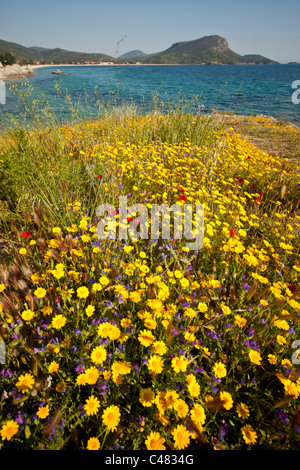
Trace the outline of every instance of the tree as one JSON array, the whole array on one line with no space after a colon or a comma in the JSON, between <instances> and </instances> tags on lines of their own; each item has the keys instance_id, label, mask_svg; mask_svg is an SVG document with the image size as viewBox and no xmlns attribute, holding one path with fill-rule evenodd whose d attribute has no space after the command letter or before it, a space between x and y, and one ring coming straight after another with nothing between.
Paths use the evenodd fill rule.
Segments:
<instances>
[{"instance_id":1,"label":"tree","mask_svg":"<svg viewBox=\"0 0 300 470\"><path fill-rule=\"evenodd\" d=\"M13 65L16 61L15 57L11 54L12 53L7 52L3 55L4 54L0 54L0 61L4 66L9 65Z\"/></svg>"}]
</instances>

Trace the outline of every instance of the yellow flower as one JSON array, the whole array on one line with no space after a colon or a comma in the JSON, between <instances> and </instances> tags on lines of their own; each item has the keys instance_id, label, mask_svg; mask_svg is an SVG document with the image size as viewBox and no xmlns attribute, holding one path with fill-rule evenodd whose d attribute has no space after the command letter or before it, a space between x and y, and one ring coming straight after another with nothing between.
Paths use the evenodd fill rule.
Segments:
<instances>
[{"instance_id":1,"label":"yellow flower","mask_svg":"<svg viewBox=\"0 0 300 470\"><path fill-rule=\"evenodd\" d=\"M19 254L27 254L27 252L26 248L22 248L19 250Z\"/></svg>"},{"instance_id":2,"label":"yellow flower","mask_svg":"<svg viewBox=\"0 0 300 470\"><path fill-rule=\"evenodd\" d=\"M147 347L151 345L154 342L155 338L151 332L150 330L144 330L138 334L138 339L143 346Z\"/></svg>"},{"instance_id":3,"label":"yellow flower","mask_svg":"<svg viewBox=\"0 0 300 470\"><path fill-rule=\"evenodd\" d=\"M100 448L100 443L98 439L99 438L94 437L92 438L90 438L87 443L87 450L99 450Z\"/></svg>"},{"instance_id":4,"label":"yellow flower","mask_svg":"<svg viewBox=\"0 0 300 470\"><path fill-rule=\"evenodd\" d=\"M85 235L85 234L81 236L81 240L85 243L88 243L91 239L91 237L87 235Z\"/></svg>"},{"instance_id":5,"label":"yellow flower","mask_svg":"<svg viewBox=\"0 0 300 470\"><path fill-rule=\"evenodd\" d=\"M177 279L181 279L183 276L181 272L182 271L176 270L175 270L174 274Z\"/></svg>"},{"instance_id":6,"label":"yellow flower","mask_svg":"<svg viewBox=\"0 0 300 470\"><path fill-rule=\"evenodd\" d=\"M52 361L48 367L48 372L51 373L57 372L59 368L59 364L57 362L53 361Z\"/></svg>"},{"instance_id":7,"label":"yellow flower","mask_svg":"<svg viewBox=\"0 0 300 470\"><path fill-rule=\"evenodd\" d=\"M287 369L292 369L293 365L292 367L292 364L289 359L283 359L281 362L282 365Z\"/></svg>"},{"instance_id":8,"label":"yellow flower","mask_svg":"<svg viewBox=\"0 0 300 470\"><path fill-rule=\"evenodd\" d=\"M147 438L145 442L147 450L164 450L167 448L164 446L165 440L158 432L151 432Z\"/></svg>"},{"instance_id":9,"label":"yellow flower","mask_svg":"<svg viewBox=\"0 0 300 470\"><path fill-rule=\"evenodd\" d=\"M220 362L219 362L215 364L213 368L214 375L218 378L222 378L226 376L227 374L226 368L224 364Z\"/></svg>"},{"instance_id":10,"label":"yellow flower","mask_svg":"<svg viewBox=\"0 0 300 470\"><path fill-rule=\"evenodd\" d=\"M190 443L190 433L185 426L181 425L178 425L171 433L174 439L175 444L173 445L180 450L181 450L187 447Z\"/></svg>"},{"instance_id":11,"label":"yellow flower","mask_svg":"<svg viewBox=\"0 0 300 470\"><path fill-rule=\"evenodd\" d=\"M150 372L157 374L161 373L163 371L164 363L162 359L161 359L159 355L152 355L148 361L148 365L147 366Z\"/></svg>"},{"instance_id":12,"label":"yellow flower","mask_svg":"<svg viewBox=\"0 0 300 470\"><path fill-rule=\"evenodd\" d=\"M187 389L188 387L188 391L190 395L190 396L194 398L199 396L200 392L200 385L196 382L193 381L189 383Z\"/></svg>"},{"instance_id":13,"label":"yellow flower","mask_svg":"<svg viewBox=\"0 0 300 470\"><path fill-rule=\"evenodd\" d=\"M191 418L196 424L200 424L203 425L205 421L206 418L205 411L202 405L198 404L194 404L194 406L192 410L191 411Z\"/></svg>"},{"instance_id":14,"label":"yellow flower","mask_svg":"<svg viewBox=\"0 0 300 470\"><path fill-rule=\"evenodd\" d=\"M247 320L239 315L235 315L235 321L238 326L241 327L241 328L245 326L247 322Z\"/></svg>"},{"instance_id":15,"label":"yellow flower","mask_svg":"<svg viewBox=\"0 0 300 470\"><path fill-rule=\"evenodd\" d=\"M221 308L224 314L225 315L229 315L231 313L231 309L227 306L223 304L221 304Z\"/></svg>"},{"instance_id":16,"label":"yellow flower","mask_svg":"<svg viewBox=\"0 0 300 470\"><path fill-rule=\"evenodd\" d=\"M5 290L6 286L4 284L0 284L0 293L1 293Z\"/></svg>"},{"instance_id":17,"label":"yellow flower","mask_svg":"<svg viewBox=\"0 0 300 470\"><path fill-rule=\"evenodd\" d=\"M86 399L86 402L83 408L88 416L93 415L97 413L100 406L100 403L97 397L94 397L93 395Z\"/></svg>"},{"instance_id":18,"label":"yellow flower","mask_svg":"<svg viewBox=\"0 0 300 470\"><path fill-rule=\"evenodd\" d=\"M188 279L184 278L180 280L180 283L183 288L185 288L189 287L189 283Z\"/></svg>"},{"instance_id":19,"label":"yellow flower","mask_svg":"<svg viewBox=\"0 0 300 470\"><path fill-rule=\"evenodd\" d=\"M258 365L260 365L262 360L261 356L259 352L254 350L250 350L249 354L249 358L252 363Z\"/></svg>"},{"instance_id":20,"label":"yellow flower","mask_svg":"<svg viewBox=\"0 0 300 470\"><path fill-rule=\"evenodd\" d=\"M290 396L294 396L292 397L296 398L298 397L300 392L297 387L297 385L290 380L289 379L285 379L284 381L285 395Z\"/></svg>"},{"instance_id":21,"label":"yellow flower","mask_svg":"<svg viewBox=\"0 0 300 470\"><path fill-rule=\"evenodd\" d=\"M155 341L152 345L152 349L154 353L159 355L163 355L167 352L167 348L164 342L162 341Z\"/></svg>"},{"instance_id":22,"label":"yellow flower","mask_svg":"<svg viewBox=\"0 0 300 470\"><path fill-rule=\"evenodd\" d=\"M201 302L198 305L198 310L202 313L206 312L208 311L208 307L205 303Z\"/></svg>"},{"instance_id":23,"label":"yellow flower","mask_svg":"<svg viewBox=\"0 0 300 470\"><path fill-rule=\"evenodd\" d=\"M12 420L10 420L5 423L0 431L2 440L8 439L6 440L10 441L13 436L17 433L19 429L19 424Z\"/></svg>"},{"instance_id":24,"label":"yellow flower","mask_svg":"<svg viewBox=\"0 0 300 470\"><path fill-rule=\"evenodd\" d=\"M77 289L77 295L78 297L83 299L88 297L89 293L89 289L88 291L87 287L83 286Z\"/></svg>"},{"instance_id":25,"label":"yellow flower","mask_svg":"<svg viewBox=\"0 0 300 470\"><path fill-rule=\"evenodd\" d=\"M240 418L244 419L248 418L250 414L249 409L244 403L239 403L236 408L238 415Z\"/></svg>"},{"instance_id":26,"label":"yellow flower","mask_svg":"<svg viewBox=\"0 0 300 470\"><path fill-rule=\"evenodd\" d=\"M30 374L26 373L26 374L20 376L17 383L16 382L16 387L22 392L26 392L31 389L33 388L34 382L34 377Z\"/></svg>"},{"instance_id":27,"label":"yellow flower","mask_svg":"<svg viewBox=\"0 0 300 470\"><path fill-rule=\"evenodd\" d=\"M113 363L112 368L111 366L113 376L127 375L128 374L131 372L131 364L128 362L117 361Z\"/></svg>"},{"instance_id":28,"label":"yellow flower","mask_svg":"<svg viewBox=\"0 0 300 470\"><path fill-rule=\"evenodd\" d=\"M53 309L53 308L49 306L45 306L43 309L44 316L45 315L50 315L52 313Z\"/></svg>"},{"instance_id":29,"label":"yellow flower","mask_svg":"<svg viewBox=\"0 0 300 470\"><path fill-rule=\"evenodd\" d=\"M51 324L53 328L57 329L57 330L62 328L66 323L66 317L64 315L58 314L59 315L55 315L53 319Z\"/></svg>"},{"instance_id":30,"label":"yellow flower","mask_svg":"<svg viewBox=\"0 0 300 470\"><path fill-rule=\"evenodd\" d=\"M102 290L102 285L99 283L94 283L92 289L94 292L97 292Z\"/></svg>"},{"instance_id":31,"label":"yellow flower","mask_svg":"<svg viewBox=\"0 0 300 470\"><path fill-rule=\"evenodd\" d=\"M104 286L108 285L110 281L109 280L106 276L101 276L99 280L100 284L103 286Z\"/></svg>"},{"instance_id":32,"label":"yellow flower","mask_svg":"<svg viewBox=\"0 0 300 470\"><path fill-rule=\"evenodd\" d=\"M97 381L99 377L100 373L99 372L96 368L97 367L93 366L87 369L86 368L85 374L84 372L86 383L87 383L91 385L94 385Z\"/></svg>"},{"instance_id":33,"label":"yellow flower","mask_svg":"<svg viewBox=\"0 0 300 470\"><path fill-rule=\"evenodd\" d=\"M179 356L181 357L174 357L172 360L171 364L173 368L176 373L183 372L185 372L187 368L188 363L188 359L184 356Z\"/></svg>"},{"instance_id":34,"label":"yellow flower","mask_svg":"<svg viewBox=\"0 0 300 470\"><path fill-rule=\"evenodd\" d=\"M34 312L30 309L23 311L21 316L24 321L30 321L34 316Z\"/></svg>"},{"instance_id":35,"label":"yellow flower","mask_svg":"<svg viewBox=\"0 0 300 470\"><path fill-rule=\"evenodd\" d=\"M120 419L120 412L118 407L113 405L104 410L104 411L102 415L102 420L108 429L108 430L114 432L117 427L119 423Z\"/></svg>"},{"instance_id":36,"label":"yellow flower","mask_svg":"<svg viewBox=\"0 0 300 470\"><path fill-rule=\"evenodd\" d=\"M257 434L250 425L245 425L247 426L242 427L242 433L244 440L246 444L255 444L255 443L257 439Z\"/></svg>"},{"instance_id":37,"label":"yellow flower","mask_svg":"<svg viewBox=\"0 0 300 470\"><path fill-rule=\"evenodd\" d=\"M220 394L220 398L223 403L223 407L227 410L231 409L233 405L233 401L231 395L227 392L221 392Z\"/></svg>"},{"instance_id":38,"label":"yellow flower","mask_svg":"<svg viewBox=\"0 0 300 470\"><path fill-rule=\"evenodd\" d=\"M82 373L78 375L76 379L76 384L79 385L86 385L86 378L85 373Z\"/></svg>"},{"instance_id":39,"label":"yellow flower","mask_svg":"<svg viewBox=\"0 0 300 470\"><path fill-rule=\"evenodd\" d=\"M107 354L106 350L105 348L101 346L98 346L94 348L91 355L91 360L96 364L101 364L106 360Z\"/></svg>"},{"instance_id":40,"label":"yellow flower","mask_svg":"<svg viewBox=\"0 0 300 470\"><path fill-rule=\"evenodd\" d=\"M129 246L124 246L123 248L125 252L126 253L130 253L134 248L135 247Z\"/></svg>"},{"instance_id":41,"label":"yellow flower","mask_svg":"<svg viewBox=\"0 0 300 470\"><path fill-rule=\"evenodd\" d=\"M141 298L141 293L138 291L133 291L135 292L130 292L129 297L131 301L135 303L140 302Z\"/></svg>"},{"instance_id":42,"label":"yellow flower","mask_svg":"<svg viewBox=\"0 0 300 470\"><path fill-rule=\"evenodd\" d=\"M286 344L286 339L281 335L277 335L276 339L278 343L278 344L282 345Z\"/></svg>"},{"instance_id":43,"label":"yellow flower","mask_svg":"<svg viewBox=\"0 0 300 470\"><path fill-rule=\"evenodd\" d=\"M155 393L149 388L146 389L143 389L140 391L139 400L142 405L146 407L151 407L155 400Z\"/></svg>"},{"instance_id":44,"label":"yellow flower","mask_svg":"<svg viewBox=\"0 0 300 470\"><path fill-rule=\"evenodd\" d=\"M186 417L189 411L189 408L185 401L183 399L179 399L175 402L174 407L174 408L177 412L179 418L182 418Z\"/></svg>"},{"instance_id":45,"label":"yellow flower","mask_svg":"<svg viewBox=\"0 0 300 470\"><path fill-rule=\"evenodd\" d=\"M46 294L46 290L45 289L40 287L41 288L37 288L34 292L34 295L39 299L40 299L44 298Z\"/></svg>"},{"instance_id":46,"label":"yellow flower","mask_svg":"<svg viewBox=\"0 0 300 470\"><path fill-rule=\"evenodd\" d=\"M95 307L92 305L88 305L90 306L86 307L85 311L87 316L89 317L92 316L95 310Z\"/></svg>"},{"instance_id":47,"label":"yellow flower","mask_svg":"<svg viewBox=\"0 0 300 470\"><path fill-rule=\"evenodd\" d=\"M276 356L272 354L269 354L268 357L269 362L274 365L275 363L276 365L277 360Z\"/></svg>"},{"instance_id":48,"label":"yellow flower","mask_svg":"<svg viewBox=\"0 0 300 470\"><path fill-rule=\"evenodd\" d=\"M192 318L196 317L197 313L196 312L193 308L186 308L184 312L184 316L187 316L188 318Z\"/></svg>"},{"instance_id":49,"label":"yellow flower","mask_svg":"<svg viewBox=\"0 0 300 470\"><path fill-rule=\"evenodd\" d=\"M174 390L169 390L165 393L164 397L166 408L174 408L176 402L179 398L179 397L178 393Z\"/></svg>"},{"instance_id":50,"label":"yellow flower","mask_svg":"<svg viewBox=\"0 0 300 470\"><path fill-rule=\"evenodd\" d=\"M47 406L40 407L37 413L37 416L41 419L45 419L49 414L49 405L45 405Z\"/></svg>"}]
</instances>

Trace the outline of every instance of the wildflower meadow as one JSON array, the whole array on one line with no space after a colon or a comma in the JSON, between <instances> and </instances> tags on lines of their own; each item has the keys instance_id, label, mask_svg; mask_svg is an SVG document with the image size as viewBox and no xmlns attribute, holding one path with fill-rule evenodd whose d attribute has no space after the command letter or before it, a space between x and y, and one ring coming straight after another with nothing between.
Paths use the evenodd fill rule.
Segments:
<instances>
[{"instance_id":1,"label":"wildflower meadow","mask_svg":"<svg viewBox=\"0 0 300 470\"><path fill-rule=\"evenodd\" d=\"M265 153L212 115L194 114L175 110L164 113L113 112L96 119L30 129L17 128L0 136L0 207L1 211L0 322L1 355L0 374L0 449L43 450L193 450L298 449L300 444L300 273L299 252L300 222L299 160ZM173 237L173 216L169 239L151 237L151 219L146 225L149 230L146 239L139 236L139 211L120 217L119 199L126 196L129 205L139 204L150 209L155 204L204 206L204 244L197 250L188 249L187 239ZM99 238L97 208L106 203L106 232L115 227L116 237ZM256 122L276 135L276 125L261 116ZM300 129L286 125L286 133L299 140ZM118 238L121 227L129 236Z\"/></svg>"}]
</instances>

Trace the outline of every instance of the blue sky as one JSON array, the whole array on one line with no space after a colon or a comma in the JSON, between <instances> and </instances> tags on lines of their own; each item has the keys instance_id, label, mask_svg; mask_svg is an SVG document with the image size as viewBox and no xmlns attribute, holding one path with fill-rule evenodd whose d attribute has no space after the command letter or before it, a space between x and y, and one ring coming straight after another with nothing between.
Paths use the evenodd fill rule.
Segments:
<instances>
[{"instance_id":1,"label":"blue sky","mask_svg":"<svg viewBox=\"0 0 300 470\"><path fill-rule=\"evenodd\" d=\"M197 39L206 35L217 34L226 38L231 49L240 54L258 53L280 62L296 61L300 62L300 0L209 0L152 0L146 1L128 0L0 0L0 38L27 46L57 47L85 52L100 52L115 56L137 48L147 53L162 51L171 46L174 42Z\"/></svg>"}]
</instances>

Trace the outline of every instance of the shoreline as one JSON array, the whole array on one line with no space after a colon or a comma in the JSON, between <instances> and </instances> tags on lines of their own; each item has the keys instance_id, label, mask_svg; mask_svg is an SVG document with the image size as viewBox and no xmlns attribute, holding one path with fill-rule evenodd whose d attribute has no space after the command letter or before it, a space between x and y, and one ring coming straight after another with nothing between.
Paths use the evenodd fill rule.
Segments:
<instances>
[{"instance_id":1,"label":"shoreline","mask_svg":"<svg viewBox=\"0 0 300 470\"><path fill-rule=\"evenodd\" d=\"M245 63L237 64L213 64L205 63L201 64L197 63L193 64L189 64L167 63L142 63L138 62L136 63L107 63L95 64L91 63L85 64L48 64L30 65L31 68L34 69L49 67L61 68L62 67L89 67L94 66L92 67L115 66L213 66L217 65L222 66L231 65L229 66L251 65L255 66L256 65L290 65L288 64L257 64L253 63L249 64Z\"/></svg>"}]
</instances>

